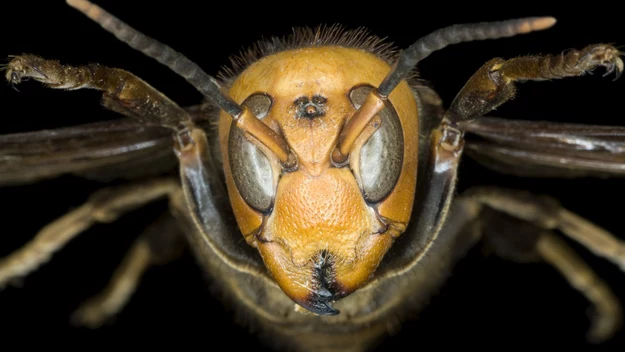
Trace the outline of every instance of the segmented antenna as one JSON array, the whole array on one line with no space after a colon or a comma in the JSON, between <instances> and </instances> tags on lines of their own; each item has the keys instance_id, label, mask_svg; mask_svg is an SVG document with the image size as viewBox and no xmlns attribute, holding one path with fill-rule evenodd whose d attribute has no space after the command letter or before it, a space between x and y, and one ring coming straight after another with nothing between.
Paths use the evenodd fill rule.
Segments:
<instances>
[{"instance_id":1,"label":"segmented antenna","mask_svg":"<svg viewBox=\"0 0 625 352\"><path fill-rule=\"evenodd\" d=\"M403 51L391 71L385 78L378 88L379 96L387 97L393 90L410 72L420 61L436 51L444 48L449 45L472 41L503 38L546 29L556 24L556 19L552 17L532 17L504 21L454 25L437 30L420 39Z\"/></svg>"},{"instance_id":2,"label":"segmented antenna","mask_svg":"<svg viewBox=\"0 0 625 352\"><path fill-rule=\"evenodd\" d=\"M103 9L87 0L66 0L67 4L78 10L97 23L124 43L163 64L185 79L207 98L233 117L237 127L255 138L277 156L285 166L292 167L296 160L290 152L288 145L284 139L267 125L259 120L250 109L242 107L229 97L222 93L220 85L216 79L207 74L196 64L180 53L154 39L142 34Z\"/></svg>"},{"instance_id":3,"label":"segmented antenna","mask_svg":"<svg viewBox=\"0 0 625 352\"><path fill-rule=\"evenodd\" d=\"M493 22L486 22L470 24L458 24L437 30L420 39L403 51L389 73L376 90L371 91L364 102L343 127L336 147L332 154L332 159L335 164L340 165L346 161L356 140L369 123L384 107L384 101L388 96L419 62L434 52L444 48L449 45L470 41L503 38L534 31L546 29L554 25L556 21L554 17L531 17L526 18Z\"/></svg>"},{"instance_id":4,"label":"segmented antenna","mask_svg":"<svg viewBox=\"0 0 625 352\"><path fill-rule=\"evenodd\" d=\"M139 32L103 9L87 0L66 0L67 4L81 12L119 39L131 47L156 60L184 78L208 99L232 116L239 116L243 111L242 107L221 92L220 84L214 78L207 74L196 64L180 53L168 46Z\"/></svg>"}]
</instances>

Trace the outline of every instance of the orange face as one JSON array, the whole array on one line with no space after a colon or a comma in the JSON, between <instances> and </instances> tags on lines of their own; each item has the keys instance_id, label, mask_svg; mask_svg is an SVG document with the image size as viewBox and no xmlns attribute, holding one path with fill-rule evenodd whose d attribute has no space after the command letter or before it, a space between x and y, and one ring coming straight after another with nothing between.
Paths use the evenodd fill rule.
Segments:
<instances>
[{"instance_id":1,"label":"orange face","mask_svg":"<svg viewBox=\"0 0 625 352\"><path fill-rule=\"evenodd\" d=\"M418 131L417 105L413 93L404 81L393 91L383 111L371 121L353 146L346 164L336 165L330 160L341 130L360 105L371 88L378 85L390 70L390 66L378 57L361 49L332 46L321 46L288 50L267 56L252 64L235 79L229 93L236 102L246 106L267 125L284 138L297 161L296 168L285 169L276 157L259 143L236 128L230 115L222 112L219 127L228 192L238 224L248 243L258 249L268 269L284 292L298 304L317 314L337 314L329 303L353 292L369 280L395 238L404 231L411 213L416 182Z\"/></svg>"}]
</instances>

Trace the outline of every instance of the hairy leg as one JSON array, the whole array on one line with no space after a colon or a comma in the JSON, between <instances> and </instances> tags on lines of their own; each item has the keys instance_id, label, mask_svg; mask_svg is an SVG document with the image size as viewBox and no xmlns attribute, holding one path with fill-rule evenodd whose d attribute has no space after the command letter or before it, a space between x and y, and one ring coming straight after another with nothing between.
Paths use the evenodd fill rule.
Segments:
<instances>
[{"instance_id":1,"label":"hairy leg","mask_svg":"<svg viewBox=\"0 0 625 352\"><path fill-rule=\"evenodd\" d=\"M77 67L66 65L61 65L58 61L45 59L32 55L25 54L13 57L6 68L5 78L13 85L30 78L43 83L50 88L71 90L82 89L95 89L103 92L103 104L109 109L148 124L159 125L175 129L183 129L193 125L190 117L186 111L147 83L129 72L115 68L110 68L95 64Z\"/></svg>"},{"instance_id":2,"label":"hairy leg","mask_svg":"<svg viewBox=\"0 0 625 352\"><path fill-rule=\"evenodd\" d=\"M531 223L540 228L550 230L558 230L567 236L583 245L596 255L608 259L625 271L625 242L600 227L562 207L557 200L547 197L534 195L528 192L487 187L482 187L469 190L464 195L470 199L481 204L514 217Z\"/></svg>"},{"instance_id":3,"label":"hairy leg","mask_svg":"<svg viewBox=\"0 0 625 352\"><path fill-rule=\"evenodd\" d=\"M622 246L622 242L607 232L576 215L569 212L552 199L523 192L490 188L477 188L464 193L460 198L482 208L479 221L483 238L499 257L518 262L528 262L541 261L550 264L568 281L570 285L584 295L592 305L591 327L587 336L589 342L602 342L611 337L621 325L622 317L622 310L620 302L603 280L579 257L571 247L552 230L558 230L568 236L570 229L566 219L573 214L576 218L576 233L586 238L588 243L595 243L597 236L602 237L604 242L596 242L603 245L608 238L616 246ZM600 255L599 251L607 251L608 247L597 246L592 250ZM625 255L621 254L617 259L625 261ZM562 220L558 214L566 214Z\"/></svg>"},{"instance_id":4,"label":"hairy leg","mask_svg":"<svg viewBox=\"0 0 625 352\"><path fill-rule=\"evenodd\" d=\"M112 222L122 215L159 198L169 195L180 187L174 179L157 179L142 183L103 189L93 194L87 202L46 226L28 243L8 256L0 260L0 286L6 285L11 280L25 276L49 260L53 254L76 236L94 224Z\"/></svg>"},{"instance_id":5,"label":"hairy leg","mask_svg":"<svg viewBox=\"0 0 625 352\"><path fill-rule=\"evenodd\" d=\"M620 52L614 46L603 44L592 44L581 50L571 50L560 55L530 56L524 56L506 60L499 58L492 59L482 66L469 80L455 98L445 116L444 120L453 124L483 116L514 97L516 93L515 83L527 81L539 81L580 76L593 71L599 67L605 67L607 73L616 72L617 77L622 73L624 66Z\"/></svg>"},{"instance_id":6,"label":"hairy leg","mask_svg":"<svg viewBox=\"0 0 625 352\"><path fill-rule=\"evenodd\" d=\"M583 294L593 306L593 314L591 318L591 327L586 338L591 342L602 342L611 337L622 324L622 308L619 300L605 283L562 239L553 234L544 233L537 243L537 249L544 261L556 268L569 283L573 287Z\"/></svg>"},{"instance_id":7,"label":"hairy leg","mask_svg":"<svg viewBox=\"0 0 625 352\"><path fill-rule=\"evenodd\" d=\"M600 342L609 339L620 327L622 314L620 302L596 273L563 241L553 231L558 230L566 235L573 233L583 238L583 244L587 243L598 253L610 254L616 260L623 260L624 254L617 254L619 246L623 246L622 242L604 230L561 207L555 200L522 192L493 188L474 188L460 195L453 201L436 237L429 245L424 246L422 240L422 229L418 224L410 228L398 241L393 248L400 248L395 251L391 250L389 259L378 270L377 277L370 287L365 287L362 292L370 288L377 290L379 295L384 295L385 287L392 287L393 295L401 301L398 305L377 308L393 317L393 310L402 312L411 307L407 303L429 280L419 280L420 272L441 272L427 268L438 262L456 261L470 246L481 238L502 258L518 262L546 262L555 268L575 288L587 298L594 308L588 340L592 342ZM398 285L410 285L410 280L414 280L414 288L400 289ZM571 218L576 220L571 226Z\"/></svg>"},{"instance_id":8,"label":"hairy leg","mask_svg":"<svg viewBox=\"0 0 625 352\"><path fill-rule=\"evenodd\" d=\"M84 302L72 316L74 323L94 328L101 326L110 318L120 312L129 301L136 289L143 275L151 266L168 263L182 253L183 243L183 237L176 221L170 214L165 214L150 226L146 230L134 243L115 272L106 288L97 295Z\"/></svg>"}]
</instances>

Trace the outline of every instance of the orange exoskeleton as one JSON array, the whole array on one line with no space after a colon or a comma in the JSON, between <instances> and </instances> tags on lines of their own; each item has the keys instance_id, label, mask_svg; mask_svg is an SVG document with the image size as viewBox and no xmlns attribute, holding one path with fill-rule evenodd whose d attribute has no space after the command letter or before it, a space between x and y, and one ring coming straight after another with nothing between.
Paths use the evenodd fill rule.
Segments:
<instances>
[{"instance_id":1,"label":"orange exoskeleton","mask_svg":"<svg viewBox=\"0 0 625 352\"><path fill-rule=\"evenodd\" d=\"M319 314L338 313L326 303L347 295L366 283L395 238L405 230L411 213L416 181L418 138L418 119L416 101L408 84L404 82L392 92L378 118L372 120L358 139L347 163L338 166L331 157L345 123L362 104L367 95L389 72L389 64L375 55L360 48L348 48L329 44L288 50L264 57L248 66L232 83L229 94L236 102L246 106L287 141L290 150L296 157L297 165L284 171L278 159L270 153L258 152L256 146L232 125L232 117L224 112L220 116L220 139L229 194L239 225L249 244L258 248L268 269L286 294L299 304Z\"/></svg>"},{"instance_id":2,"label":"orange exoskeleton","mask_svg":"<svg viewBox=\"0 0 625 352\"><path fill-rule=\"evenodd\" d=\"M233 66L214 79L184 55L138 32L88 0L66 1L130 46L161 62L192 84L206 99L199 106L182 108L146 82L124 70L96 65L73 67L32 55L14 56L7 66L5 76L12 85L30 77L52 88L101 90L105 107L130 118L116 123L38 134L0 136L0 184L12 184L73 172L98 171L100 167L151 163L162 150L178 164L179 177L161 176L123 187L103 189L83 205L41 230L35 239L0 262L0 285L33 271L73 237L96 222L109 222L129 211L161 197L169 197L171 211L139 237L105 293L82 306L74 316L78 322L95 327L123 308L145 268L174 258L184 237L203 269L214 277L227 299L282 344L304 350L366 350L423 301L443 279L430 273L447 272L453 261L481 237L500 255L512 259L539 258L553 265L599 309L589 336L603 341L616 331L620 318L619 302L607 287L553 232L557 230L625 269L625 245L608 232L559 206L555 201L520 192L480 187L455 196L457 167L465 149L488 166L511 173L549 175L623 175L624 128L505 120L484 116L516 95L516 82L580 76L599 67L618 74L624 70L620 52L612 45L596 44L560 55L526 56L488 61L472 76L446 110L435 91L413 78L419 61L450 44L476 40L495 39L547 29L556 23L550 16L450 26L431 33L400 52L365 31L328 27L296 30L291 37L263 42L233 61ZM46 150L58 151L59 159L50 163ZM470 132L477 141L464 138Z\"/></svg>"}]
</instances>

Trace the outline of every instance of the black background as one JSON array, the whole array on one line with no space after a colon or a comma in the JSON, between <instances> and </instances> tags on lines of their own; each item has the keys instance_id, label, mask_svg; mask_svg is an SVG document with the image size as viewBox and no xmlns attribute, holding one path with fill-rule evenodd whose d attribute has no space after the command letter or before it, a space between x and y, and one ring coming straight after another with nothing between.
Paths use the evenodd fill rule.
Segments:
<instances>
[{"instance_id":1,"label":"black background","mask_svg":"<svg viewBox=\"0 0 625 352\"><path fill-rule=\"evenodd\" d=\"M419 9L398 8L396 1L368 5L352 1L342 9L335 3L301 1L283 5L261 3L251 6L236 2L218 3L181 0L166 2L109 0L96 2L136 28L186 54L212 75L228 62L228 57L262 37L288 34L293 26L341 23L351 28L363 26L403 47L431 31L450 24L542 15L556 16L560 22L548 31L501 40L461 44L436 53L420 64L422 77L432 82L447 106L472 73L490 58L539 53L554 53L598 42L625 44L623 25L619 12L601 3L601 8L582 8L570 13L562 9L534 8L499 4L460 8L447 2L411 3ZM216 341L229 343L228 348L262 348L245 330L232 322L230 311L212 297L199 269L189 255L171 264L149 270L131 302L112 325L93 331L71 327L68 317L79 302L100 290L134 238L165 204L156 203L126 216L115 224L95 226L55 255L52 261L22 281L22 287L0 291L0 329L4 345L13 339L24 347L121 346L124 339L145 347L161 347L168 343L200 345L210 350ZM478 246L459 264L452 277L421 315L404 324L402 331L379 347L381 351L408 346L412 349L456 346L475 347L544 346L594 348L585 342L588 302L547 265L523 265L483 256ZM61 1L43 1L3 3L0 24L0 58L12 54L31 53L73 64L95 62L132 71L183 106L198 103L202 97L182 80L154 61L132 50ZM497 110L498 117L624 125L625 79L615 82L598 74L575 79L523 84L518 98ZM623 179L546 180L517 178L492 173L466 158L461 166L459 190L478 184L499 185L548 194L561 199L564 205L624 238L622 201L625 195ZM28 241L42 226L85 201L89 193L103 186L95 182L67 176L34 185L0 188L1 224L0 257ZM91 91L64 92L45 89L34 83L21 84L19 94L0 82L0 134L73 125L118 117L99 106L99 93ZM621 298L625 296L625 275L613 265L592 255L576 244L572 244ZM610 342L595 348L624 350L625 329Z\"/></svg>"}]
</instances>

